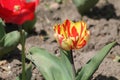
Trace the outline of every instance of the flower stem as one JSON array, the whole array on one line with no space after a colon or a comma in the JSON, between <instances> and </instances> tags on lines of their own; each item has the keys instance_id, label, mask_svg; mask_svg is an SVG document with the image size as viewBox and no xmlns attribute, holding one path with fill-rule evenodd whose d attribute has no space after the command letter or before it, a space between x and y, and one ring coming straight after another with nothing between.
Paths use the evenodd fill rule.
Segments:
<instances>
[{"instance_id":1,"label":"flower stem","mask_svg":"<svg viewBox=\"0 0 120 80\"><path fill-rule=\"evenodd\" d=\"M74 76L76 75L76 71L74 63L73 54L72 50L70 50L69 59L70 62L72 66L73 70Z\"/></svg>"},{"instance_id":2,"label":"flower stem","mask_svg":"<svg viewBox=\"0 0 120 80\"><path fill-rule=\"evenodd\" d=\"M22 30L22 27L20 27L21 40L22 52L22 80L26 80L25 67L25 31Z\"/></svg>"}]
</instances>

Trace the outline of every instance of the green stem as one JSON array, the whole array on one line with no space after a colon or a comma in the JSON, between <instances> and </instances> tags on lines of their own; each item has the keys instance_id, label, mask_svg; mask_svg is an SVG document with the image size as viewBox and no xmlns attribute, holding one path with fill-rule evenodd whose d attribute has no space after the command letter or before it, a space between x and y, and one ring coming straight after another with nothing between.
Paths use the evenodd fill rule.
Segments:
<instances>
[{"instance_id":1,"label":"green stem","mask_svg":"<svg viewBox=\"0 0 120 80\"><path fill-rule=\"evenodd\" d=\"M25 31L22 30L22 27L20 27L21 39L22 52L22 80L26 80L25 67Z\"/></svg>"},{"instance_id":2,"label":"green stem","mask_svg":"<svg viewBox=\"0 0 120 80\"><path fill-rule=\"evenodd\" d=\"M70 50L69 59L70 62L72 66L74 74L74 77L76 75L76 71L74 63L73 54L72 50Z\"/></svg>"}]
</instances>

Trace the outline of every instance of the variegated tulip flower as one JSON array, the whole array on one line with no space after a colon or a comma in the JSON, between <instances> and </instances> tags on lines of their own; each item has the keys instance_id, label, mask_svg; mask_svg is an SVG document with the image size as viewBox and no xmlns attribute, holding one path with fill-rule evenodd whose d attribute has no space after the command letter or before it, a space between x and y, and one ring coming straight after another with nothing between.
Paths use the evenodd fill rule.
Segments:
<instances>
[{"instance_id":1,"label":"variegated tulip flower","mask_svg":"<svg viewBox=\"0 0 120 80\"><path fill-rule=\"evenodd\" d=\"M86 28L86 26L87 26L85 22L82 21L76 22L75 23L69 20L64 20L66 21L62 24L58 24L54 26L55 36L56 39L61 48L65 50L79 49L86 45L87 42L89 37L90 33Z\"/></svg>"}]
</instances>

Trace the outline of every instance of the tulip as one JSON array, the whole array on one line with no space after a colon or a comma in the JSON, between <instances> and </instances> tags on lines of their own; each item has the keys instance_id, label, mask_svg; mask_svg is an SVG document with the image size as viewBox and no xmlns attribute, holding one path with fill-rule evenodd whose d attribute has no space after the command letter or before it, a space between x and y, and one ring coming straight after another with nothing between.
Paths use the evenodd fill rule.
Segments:
<instances>
[{"instance_id":1,"label":"tulip","mask_svg":"<svg viewBox=\"0 0 120 80\"><path fill-rule=\"evenodd\" d=\"M38 4L39 0L0 0L0 16L5 22L6 23L11 23L21 25L27 21L32 21L34 18L35 17L34 12L35 14L35 8Z\"/></svg>"},{"instance_id":2,"label":"tulip","mask_svg":"<svg viewBox=\"0 0 120 80\"><path fill-rule=\"evenodd\" d=\"M87 41L88 41L89 35L90 34L88 30L86 28L86 23L82 21L78 22L75 23L69 20L67 20L62 24L58 24L54 26L55 35L54 33L54 35L57 41L61 48L63 48L65 50L79 49L86 45Z\"/></svg>"}]
</instances>

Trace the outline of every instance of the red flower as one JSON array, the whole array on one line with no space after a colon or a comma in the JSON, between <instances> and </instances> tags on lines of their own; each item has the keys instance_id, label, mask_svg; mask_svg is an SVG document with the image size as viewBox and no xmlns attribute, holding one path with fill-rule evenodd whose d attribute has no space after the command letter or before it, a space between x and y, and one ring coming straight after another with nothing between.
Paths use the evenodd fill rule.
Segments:
<instances>
[{"instance_id":1,"label":"red flower","mask_svg":"<svg viewBox=\"0 0 120 80\"><path fill-rule=\"evenodd\" d=\"M10 23L19 24L20 25L29 20L33 20L34 18L35 9L36 5L38 5L39 0L0 0L0 16L6 23Z\"/></svg>"}]
</instances>

